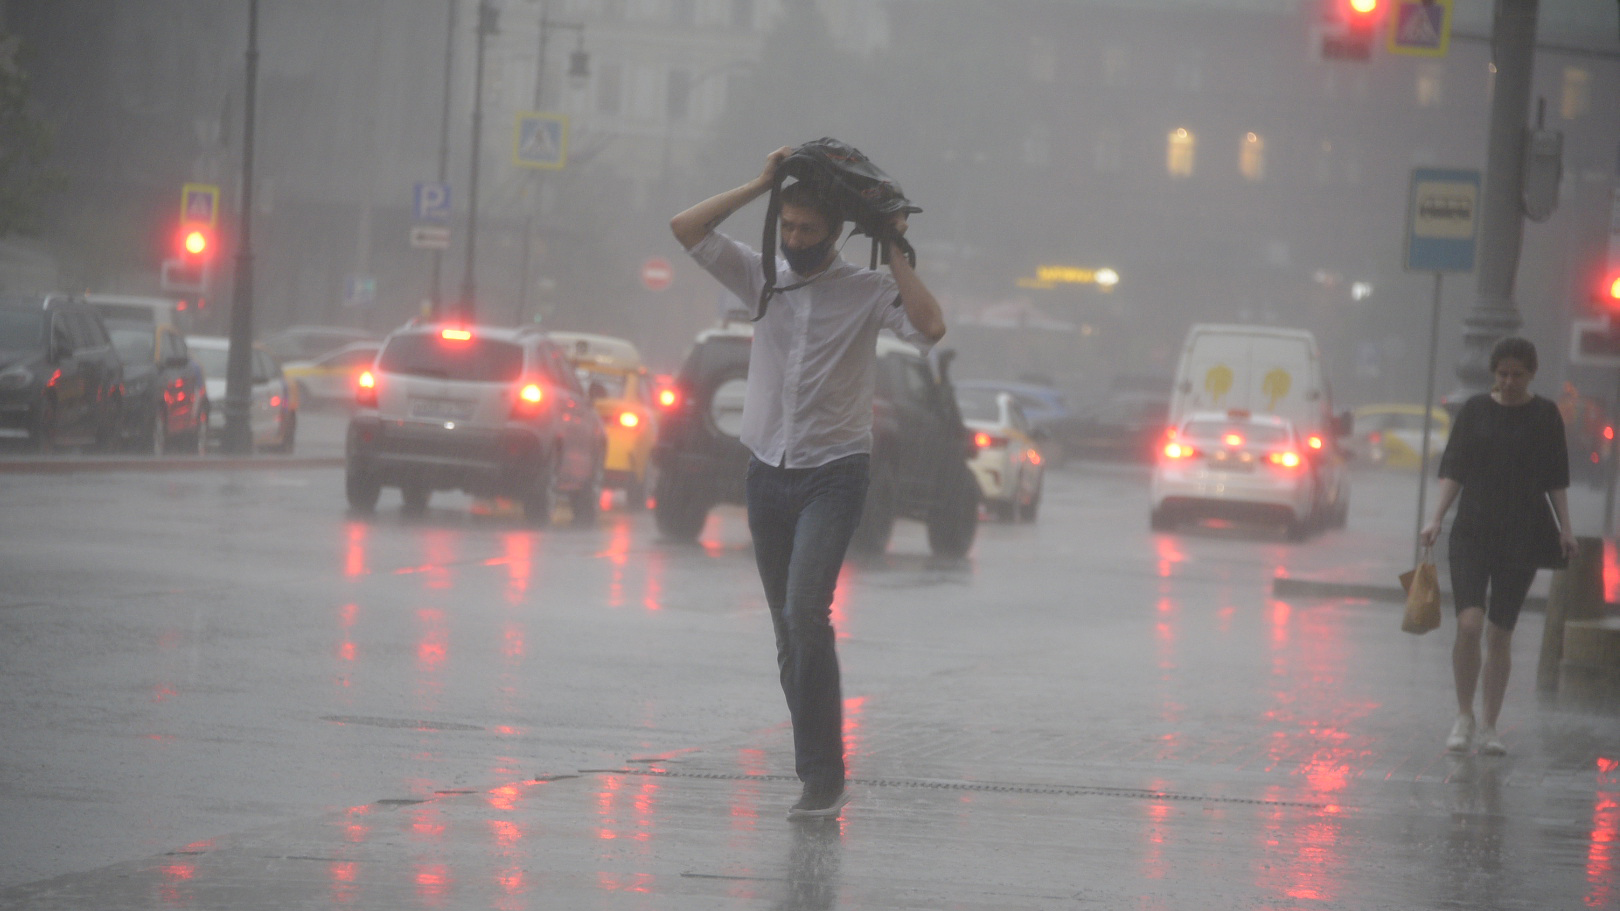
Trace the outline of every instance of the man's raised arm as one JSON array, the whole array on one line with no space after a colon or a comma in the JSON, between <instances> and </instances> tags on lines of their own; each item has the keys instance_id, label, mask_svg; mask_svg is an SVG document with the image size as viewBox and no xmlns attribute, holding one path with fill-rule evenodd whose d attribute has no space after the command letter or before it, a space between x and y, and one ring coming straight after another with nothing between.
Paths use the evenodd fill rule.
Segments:
<instances>
[{"instance_id":1,"label":"man's raised arm","mask_svg":"<svg viewBox=\"0 0 1620 911\"><path fill-rule=\"evenodd\" d=\"M709 198L674 216L670 223L671 230L684 248L690 249L705 238L726 218L750 202L767 192L774 182L777 166L794 151L790 147L782 147L769 155L764 169L760 175L748 183Z\"/></svg>"}]
</instances>

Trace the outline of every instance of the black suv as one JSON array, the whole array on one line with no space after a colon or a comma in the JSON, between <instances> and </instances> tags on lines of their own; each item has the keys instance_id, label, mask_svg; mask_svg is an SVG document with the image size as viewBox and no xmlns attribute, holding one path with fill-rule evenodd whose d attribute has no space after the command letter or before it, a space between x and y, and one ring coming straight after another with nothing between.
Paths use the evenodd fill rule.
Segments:
<instances>
[{"instance_id":1,"label":"black suv","mask_svg":"<svg viewBox=\"0 0 1620 911\"><path fill-rule=\"evenodd\" d=\"M62 293L32 296L0 297L0 435L26 439L31 448L45 453L58 446L92 445L108 450L118 442L122 419L123 365L98 314L81 298Z\"/></svg>"},{"instance_id":2,"label":"black suv","mask_svg":"<svg viewBox=\"0 0 1620 911\"><path fill-rule=\"evenodd\" d=\"M973 441L964 425L942 360L940 377L914 347L884 335L878 339L871 482L862 519L851 545L854 551L871 554L885 551L896 518L926 521L931 550L938 556L954 558L965 555L975 538L980 490L966 464ZM653 457L658 467L655 518L663 536L689 542L700 533L710 509L718 503L743 504L748 450L738 439L752 337L751 324L729 322L700 334L677 376L673 397L662 418Z\"/></svg>"},{"instance_id":3,"label":"black suv","mask_svg":"<svg viewBox=\"0 0 1620 911\"><path fill-rule=\"evenodd\" d=\"M374 511L382 486L399 486L407 515L423 513L433 490L460 489L476 496L504 496L520 502L530 524L547 524L557 494L567 495L576 524L594 522L599 508L606 434L594 406L559 347L536 330L445 324L415 324L389 335L372 370L361 375L358 408L347 434L346 493L351 509L362 514Z\"/></svg>"}]
</instances>

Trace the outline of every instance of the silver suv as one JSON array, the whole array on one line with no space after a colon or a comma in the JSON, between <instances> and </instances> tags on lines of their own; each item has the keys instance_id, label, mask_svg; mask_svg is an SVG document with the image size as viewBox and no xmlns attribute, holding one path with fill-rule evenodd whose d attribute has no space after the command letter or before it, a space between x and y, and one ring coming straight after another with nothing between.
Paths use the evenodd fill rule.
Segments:
<instances>
[{"instance_id":1,"label":"silver suv","mask_svg":"<svg viewBox=\"0 0 1620 911\"><path fill-rule=\"evenodd\" d=\"M357 412L348 426L345 492L351 509L364 515L374 512L382 486L399 486L407 516L423 513L434 490L461 490L479 497L504 497L519 501L530 524L547 524L558 494L568 497L576 524L595 520L600 496L606 435L595 409L557 345L537 330L436 323L407 326L387 337L374 368L361 376Z\"/></svg>"}]
</instances>

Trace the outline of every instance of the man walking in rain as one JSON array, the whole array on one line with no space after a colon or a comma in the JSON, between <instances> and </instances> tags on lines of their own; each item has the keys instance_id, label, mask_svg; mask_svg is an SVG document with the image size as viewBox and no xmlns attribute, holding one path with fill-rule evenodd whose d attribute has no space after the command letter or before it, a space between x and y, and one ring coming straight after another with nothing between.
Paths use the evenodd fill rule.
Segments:
<instances>
[{"instance_id":1,"label":"man walking in rain","mask_svg":"<svg viewBox=\"0 0 1620 911\"><path fill-rule=\"evenodd\" d=\"M888 273L861 268L840 259L836 246L845 218L836 206L799 181L782 189L780 222L781 254L792 274L784 285L804 285L779 291L755 326L740 438L752 453L746 483L747 512L758 568L773 621L781 682L792 718L796 771L804 789L789 818L834 817L846 802L841 683L830 610L843 558L860 518L868 484L877 334L885 327L925 352L946 333L940 306L902 255L891 255ZM773 187L779 165L793 150L785 146L770 154L759 177L689 208L671 219L672 231L696 262L745 302L758 302L764 283L762 254L714 230L723 220ZM897 235L907 228L903 214L892 222Z\"/></svg>"}]
</instances>

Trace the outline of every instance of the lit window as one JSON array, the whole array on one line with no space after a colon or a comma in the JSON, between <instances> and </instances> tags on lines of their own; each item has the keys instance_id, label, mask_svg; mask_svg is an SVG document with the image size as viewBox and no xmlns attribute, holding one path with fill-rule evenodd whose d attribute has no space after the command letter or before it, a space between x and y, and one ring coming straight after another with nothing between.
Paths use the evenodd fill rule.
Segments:
<instances>
[{"instance_id":1,"label":"lit window","mask_svg":"<svg viewBox=\"0 0 1620 911\"><path fill-rule=\"evenodd\" d=\"M1563 81L1560 110L1564 120L1574 120L1587 113L1590 108L1590 71L1576 67L1566 67L1563 72Z\"/></svg>"},{"instance_id":2,"label":"lit window","mask_svg":"<svg viewBox=\"0 0 1620 911\"><path fill-rule=\"evenodd\" d=\"M1178 128L1169 134L1168 143L1167 170L1171 177L1184 178L1192 175L1194 167L1196 140L1192 132L1184 128Z\"/></svg>"},{"instance_id":3,"label":"lit window","mask_svg":"<svg viewBox=\"0 0 1620 911\"><path fill-rule=\"evenodd\" d=\"M1247 180L1257 182L1264 179L1265 161L1265 144L1263 139L1254 132L1248 132L1243 139L1240 148L1240 171Z\"/></svg>"}]
</instances>

